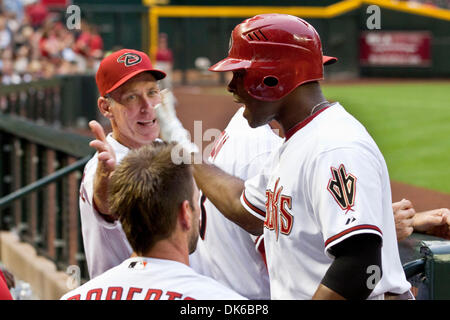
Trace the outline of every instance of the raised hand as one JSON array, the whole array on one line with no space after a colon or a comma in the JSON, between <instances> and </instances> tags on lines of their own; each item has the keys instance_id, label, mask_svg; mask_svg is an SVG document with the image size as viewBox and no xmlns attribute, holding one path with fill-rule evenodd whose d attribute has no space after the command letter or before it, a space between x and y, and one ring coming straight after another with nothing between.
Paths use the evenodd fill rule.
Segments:
<instances>
[{"instance_id":1,"label":"raised hand","mask_svg":"<svg viewBox=\"0 0 450 320\"><path fill-rule=\"evenodd\" d=\"M116 166L116 155L111 145L107 142L103 127L95 120L90 122L89 121L89 126L96 138L95 140L91 141L89 145L97 150L98 154L98 164L94 178L93 203L95 209L101 214L110 216L108 200L108 188L110 177ZM110 220L107 217L106 220Z\"/></svg>"},{"instance_id":2,"label":"raised hand","mask_svg":"<svg viewBox=\"0 0 450 320\"><path fill-rule=\"evenodd\" d=\"M90 142L89 145L97 150L98 154L99 166L102 167L102 171L108 174L114 170L116 163L116 158L115 153L111 145L107 142L103 127L96 121L94 120L89 122L89 126L91 130L95 135L96 139Z\"/></svg>"}]
</instances>

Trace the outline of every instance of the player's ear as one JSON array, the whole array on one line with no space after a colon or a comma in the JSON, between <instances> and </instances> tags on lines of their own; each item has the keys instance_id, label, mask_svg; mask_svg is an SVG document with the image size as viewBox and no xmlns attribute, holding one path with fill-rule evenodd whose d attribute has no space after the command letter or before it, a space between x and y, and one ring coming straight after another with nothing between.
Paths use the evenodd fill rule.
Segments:
<instances>
[{"instance_id":1,"label":"player's ear","mask_svg":"<svg viewBox=\"0 0 450 320\"><path fill-rule=\"evenodd\" d=\"M188 200L184 200L181 205L180 208L178 217L181 227L186 231L191 229L192 227L191 223L192 219L192 215L193 213L190 205Z\"/></svg>"},{"instance_id":2,"label":"player's ear","mask_svg":"<svg viewBox=\"0 0 450 320\"><path fill-rule=\"evenodd\" d=\"M111 119L113 116L112 111L111 113L112 100L105 97L99 97L97 101L97 105L100 112L103 116L109 119Z\"/></svg>"}]
</instances>

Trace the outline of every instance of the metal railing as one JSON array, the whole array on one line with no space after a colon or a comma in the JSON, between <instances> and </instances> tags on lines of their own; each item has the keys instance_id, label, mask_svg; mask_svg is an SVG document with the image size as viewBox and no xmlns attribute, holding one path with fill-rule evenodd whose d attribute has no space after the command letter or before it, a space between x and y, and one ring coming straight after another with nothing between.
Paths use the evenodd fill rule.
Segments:
<instances>
[{"instance_id":1,"label":"metal railing","mask_svg":"<svg viewBox=\"0 0 450 320\"><path fill-rule=\"evenodd\" d=\"M93 75L75 75L71 76L59 76L55 78L5 86L0 86L0 114L10 114L31 120L39 124L47 125L58 128L65 127L87 127L87 121L97 117L96 99L98 95Z\"/></svg>"},{"instance_id":2,"label":"metal railing","mask_svg":"<svg viewBox=\"0 0 450 320\"><path fill-rule=\"evenodd\" d=\"M58 269L64 271L70 265L79 266L82 279L88 279L82 239L78 201L79 189L83 167L95 151L88 145L90 138L58 129L53 126L43 125L36 121L24 119L22 112L26 112L28 118L32 118L31 108L22 111L23 106L19 103L14 106L8 105L8 111L21 111L10 114L0 114L0 228L4 230L11 230L18 234L21 240L30 244L36 249L37 253L55 262ZM50 117L42 120L51 123L58 118L58 113L53 113ZM52 80L44 84L53 85ZM4 88L0 94L5 93Z\"/></svg>"}]
</instances>

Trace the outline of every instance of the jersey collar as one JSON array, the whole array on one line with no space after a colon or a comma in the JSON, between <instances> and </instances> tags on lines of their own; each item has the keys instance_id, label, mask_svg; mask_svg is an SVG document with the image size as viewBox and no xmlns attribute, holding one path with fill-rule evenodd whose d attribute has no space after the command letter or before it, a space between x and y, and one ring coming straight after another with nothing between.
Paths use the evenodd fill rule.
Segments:
<instances>
[{"instance_id":1,"label":"jersey collar","mask_svg":"<svg viewBox=\"0 0 450 320\"><path fill-rule=\"evenodd\" d=\"M309 116L294 126L285 133L285 142L289 140L295 133L304 127L316 117L331 106L331 104L321 109L312 115Z\"/></svg>"},{"instance_id":2,"label":"jersey collar","mask_svg":"<svg viewBox=\"0 0 450 320\"><path fill-rule=\"evenodd\" d=\"M112 146L115 152L118 153L124 153L124 154L128 153L130 149L127 147L123 145L112 136L112 132L111 132L107 135L106 139Z\"/></svg>"}]
</instances>

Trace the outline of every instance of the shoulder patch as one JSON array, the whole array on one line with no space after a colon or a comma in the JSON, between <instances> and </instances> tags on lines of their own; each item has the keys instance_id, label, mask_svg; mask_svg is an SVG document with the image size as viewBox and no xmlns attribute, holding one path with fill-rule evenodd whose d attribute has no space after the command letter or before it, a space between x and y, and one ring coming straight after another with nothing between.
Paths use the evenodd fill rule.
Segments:
<instances>
[{"instance_id":1,"label":"shoulder patch","mask_svg":"<svg viewBox=\"0 0 450 320\"><path fill-rule=\"evenodd\" d=\"M351 173L347 173L344 165L342 163L338 169L331 167L332 178L330 178L327 187L328 190L331 194L342 210L345 210L345 215L349 211L353 211L352 207L353 207L355 203L356 185L357 178L353 175Z\"/></svg>"}]
</instances>

